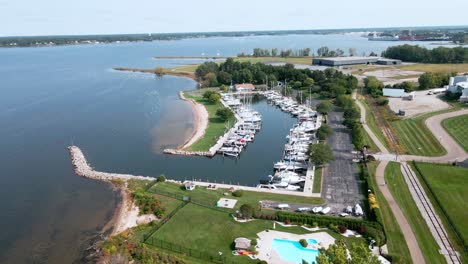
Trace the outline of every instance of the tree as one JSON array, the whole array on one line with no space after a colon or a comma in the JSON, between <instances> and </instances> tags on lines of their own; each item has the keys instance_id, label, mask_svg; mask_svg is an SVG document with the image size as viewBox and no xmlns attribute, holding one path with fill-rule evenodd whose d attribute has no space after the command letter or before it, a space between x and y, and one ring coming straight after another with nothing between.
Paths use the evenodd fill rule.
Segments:
<instances>
[{"instance_id":1,"label":"tree","mask_svg":"<svg viewBox=\"0 0 468 264\"><path fill-rule=\"evenodd\" d=\"M232 78L231 74L228 73L224 71L220 71L217 76L217 81L222 84L230 84L232 79Z\"/></svg>"},{"instance_id":2,"label":"tree","mask_svg":"<svg viewBox=\"0 0 468 264\"><path fill-rule=\"evenodd\" d=\"M317 105L316 110L320 113L324 115L325 115L331 110L332 106L331 102L328 100L324 101L323 101Z\"/></svg>"},{"instance_id":3,"label":"tree","mask_svg":"<svg viewBox=\"0 0 468 264\"><path fill-rule=\"evenodd\" d=\"M348 264L346 249L343 243L344 242L339 241L338 242L329 246L326 250L322 248L320 249L319 250L319 255L317 259L317 264Z\"/></svg>"},{"instance_id":4,"label":"tree","mask_svg":"<svg viewBox=\"0 0 468 264\"><path fill-rule=\"evenodd\" d=\"M272 56L274 57L278 56L278 49L276 48L272 48L271 53Z\"/></svg>"},{"instance_id":5,"label":"tree","mask_svg":"<svg viewBox=\"0 0 468 264\"><path fill-rule=\"evenodd\" d=\"M163 175L158 176L157 181L158 182L165 182L166 181L166 177L162 174Z\"/></svg>"},{"instance_id":6,"label":"tree","mask_svg":"<svg viewBox=\"0 0 468 264\"><path fill-rule=\"evenodd\" d=\"M309 88L313 86L314 86L315 82L313 78L309 78L309 77L305 79L303 83L303 86Z\"/></svg>"},{"instance_id":7,"label":"tree","mask_svg":"<svg viewBox=\"0 0 468 264\"><path fill-rule=\"evenodd\" d=\"M350 255L350 260L348 260L345 243L342 241L338 241L336 244L330 245L328 249L320 249L319 255L317 258L317 264L379 264L380 262L377 256L373 255L370 250L368 250L365 244L360 244L358 245L354 244L350 247L349 251Z\"/></svg>"},{"instance_id":8,"label":"tree","mask_svg":"<svg viewBox=\"0 0 468 264\"><path fill-rule=\"evenodd\" d=\"M233 112L228 108L226 107L222 107L224 108L219 108L216 112L216 116L223 121L227 121L228 120L234 116Z\"/></svg>"},{"instance_id":9,"label":"tree","mask_svg":"<svg viewBox=\"0 0 468 264\"><path fill-rule=\"evenodd\" d=\"M208 99L210 103L214 104L218 102L221 98L221 95L218 93L212 93L209 97Z\"/></svg>"},{"instance_id":10,"label":"tree","mask_svg":"<svg viewBox=\"0 0 468 264\"><path fill-rule=\"evenodd\" d=\"M352 244L350 250L351 259L350 264L380 264L378 257L372 254L365 244L361 244L357 245L356 244Z\"/></svg>"},{"instance_id":11,"label":"tree","mask_svg":"<svg viewBox=\"0 0 468 264\"><path fill-rule=\"evenodd\" d=\"M403 81L405 82L402 82L399 86L403 89L408 93L414 91L414 87L415 88L413 83L408 81Z\"/></svg>"},{"instance_id":12,"label":"tree","mask_svg":"<svg viewBox=\"0 0 468 264\"><path fill-rule=\"evenodd\" d=\"M204 82L203 83L205 87L216 87L218 84L218 82L216 74L212 72L208 72L203 78Z\"/></svg>"},{"instance_id":13,"label":"tree","mask_svg":"<svg viewBox=\"0 0 468 264\"><path fill-rule=\"evenodd\" d=\"M211 90L208 90L204 92L202 96L204 97L202 98L209 99L211 95L215 93L215 92Z\"/></svg>"},{"instance_id":14,"label":"tree","mask_svg":"<svg viewBox=\"0 0 468 264\"><path fill-rule=\"evenodd\" d=\"M368 93L375 97L382 95L383 93L382 89L384 88L384 84L377 79L377 78L373 76L369 76L364 79L365 88L367 89Z\"/></svg>"},{"instance_id":15,"label":"tree","mask_svg":"<svg viewBox=\"0 0 468 264\"><path fill-rule=\"evenodd\" d=\"M356 56L357 53L355 48L349 48L349 56Z\"/></svg>"},{"instance_id":16,"label":"tree","mask_svg":"<svg viewBox=\"0 0 468 264\"><path fill-rule=\"evenodd\" d=\"M330 161L334 160L333 152L329 145L323 143L320 143L316 144L312 144L310 147L309 152L310 158L313 163L317 165L322 165L327 163Z\"/></svg>"},{"instance_id":17,"label":"tree","mask_svg":"<svg viewBox=\"0 0 468 264\"><path fill-rule=\"evenodd\" d=\"M326 124L322 124L320 128L317 131L317 138L320 140L326 140L330 135L334 133L334 132L331 128L331 127Z\"/></svg>"},{"instance_id":18,"label":"tree","mask_svg":"<svg viewBox=\"0 0 468 264\"><path fill-rule=\"evenodd\" d=\"M157 77L159 77L163 76L165 71L164 68L163 68L159 66L155 68L155 73Z\"/></svg>"},{"instance_id":19,"label":"tree","mask_svg":"<svg viewBox=\"0 0 468 264\"><path fill-rule=\"evenodd\" d=\"M321 57L325 56L329 56L329 48L325 46L321 46L323 47L320 47L317 51L318 56L322 56Z\"/></svg>"},{"instance_id":20,"label":"tree","mask_svg":"<svg viewBox=\"0 0 468 264\"><path fill-rule=\"evenodd\" d=\"M300 243L302 247L306 248L308 245L308 243L306 239L300 239L299 242Z\"/></svg>"},{"instance_id":21,"label":"tree","mask_svg":"<svg viewBox=\"0 0 468 264\"><path fill-rule=\"evenodd\" d=\"M239 210L243 217L248 219L253 217L252 216L254 215L255 211L254 207L252 205L248 204L243 204L239 209Z\"/></svg>"}]
</instances>

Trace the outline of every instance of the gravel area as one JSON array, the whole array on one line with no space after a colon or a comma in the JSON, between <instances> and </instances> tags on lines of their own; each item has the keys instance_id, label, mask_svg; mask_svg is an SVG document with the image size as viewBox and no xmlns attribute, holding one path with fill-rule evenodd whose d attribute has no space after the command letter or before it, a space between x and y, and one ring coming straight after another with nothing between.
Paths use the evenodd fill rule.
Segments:
<instances>
[{"instance_id":1,"label":"gravel area","mask_svg":"<svg viewBox=\"0 0 468 264\"><path fill-rule=\"evenodd\" d=\"M415 98L411 100L400 98L389 98L389 106L392 111L398 113L400 109L405 111L405 117L413 117L417 115L429 112L438 111L449 107L449 104L440 99L440 95L427 95L428 91L417 91Z\"/></svg>"}]
</instances>

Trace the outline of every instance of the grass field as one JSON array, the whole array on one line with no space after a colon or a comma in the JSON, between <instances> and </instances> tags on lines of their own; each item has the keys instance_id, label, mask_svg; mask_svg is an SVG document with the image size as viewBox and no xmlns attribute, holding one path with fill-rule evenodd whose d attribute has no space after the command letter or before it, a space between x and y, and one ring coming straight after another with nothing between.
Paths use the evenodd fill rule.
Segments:
<instances>
[{"instance_id":1,"label":"grass field","mask_svg":"<svg viewBox=\"0 0 468 264\"><path fill-rule=\"evenodd\" d=\"M424 180L422 182L427 184L423 184L426 188L426 192L431 199L432 203L445 226L449 234L451 241L456 245L458 250L463 254L463 246L467 247L466 242L468 239L468 222L465 220L468 219L468 206L466 202L468 199L468 192L465 190L468 185L468 169L460 167L456 167L448 165L441 165L426 163L416 163L416 171L419 177ZM463 262L468 261L468 253L465 251L462 257ZM459 233L465 244L456 238L455 230Z\"/></svg>"},{"instance_id":2,"label":"grass field","mask_svg":"<svg viewBox=\"0 0 468 264\"><path fill-rule=\"evenodd\" d=\"M434 115L449 111L452 109L429 113L412 118L404 119L391 122L394 129L401 144L403 144L408 153L409 154L425 156L440 156L446 154L445 148L441 145L439 141L432 133L425 124L425 120L430 117Z\"/></svg>"},{"instance_id":3,"label":"grass field","mask_svg":"<svg viewBox=\"0 0 468 264\"><path fill-rule=\"evenodd\" d=\"M218 255L218 252L222 252L227 259L239 263L258 263L247 257L239 256L233 256L231 253L232 249L231 246L235 238L242 237L253 239L257 237L256 233L273 228L273 222L266 220L256 220L245 223L236 222L229 214L189 203L183 208L167 223L152 236L155 238L214 255ZM275 230L298 234L312 233L300 227L283 227L277 224ZM330 231L325 231L334 237L344 239L349 243L362 243L366 240L362 238L345 238L337 234Z\"/></svg>"},{"instance_id":4,"label":"grass field","mask_svg":"<svg viewBox=\"0 0 468 264\"><path fill-rule=\"evenodd\" d=\"M259 192L243 191L243 195L240 197L233 197L228 190L225 189L209 190L204 187L196 187L196 189L192 191L186 191L182 185L168 182L164 182L156 185L149 189L149 192L156 192L160 191L164 193L170 193L185 196L190 196L191 198L208 202L214 205L222 197L226 198L237 199L238 201L234 209L237 209L243 204L249 203L247 204L257 205L262 200L278 201L288 203L313 204L323 204L323 199L318 197L318 198L305 197L301 196L286 195L270 193ZM229 193L229 196L225 196L224 193Z\"/></svg>"},{"instance_id":5,"label":"grass field","mask_svg":"<svg viewBox=\"0 0 468 264\"><path fill-rule=\"evenodd\" d=\"M314 173L313 189L312 192L315 193L319 193L321 192L322 176L322 167L316 167Z\"/></svg>"},{"instance_id":6,"label":"grass field","mask_svg":"<svg viewBox=\"0 0 468 264\"><path fill-rule=\"evenodd\" d=\"M464 115L462 116L454 117L446 119L442 122L443 127L444 127L451 136L468 152L468 115Z\"/></svg>"},{"instance_id":7,"label":"grass field","mask_svg":"<svg viewBox=\"0 0 468 264\"><path fill-rule=\"evenodd\" d=\"M211 146L215 145L219 137L223 136L226 130L232 127L236 123L236 119L234 116L225 122L216 116L216 111L224 106L220 102L214 103L209 102L209 101L201 96L197 96L192 93L188 92L184 92L184 96L204 105L207 111L209 116L208 125L205 131L205 135L203 137L187 148L187 150L194 151L208 151ZM195 91L198 93L203 93L203 89Z\"/></svg>"},{"instance_id":8,"label":"grass field","mask_svg":"<svg viewBox=\"0 0 468 264\"><path fill-rule=\"evenodd\" d=\"M397 66L397 68L399 68L403 70L418 71L427 72L444 72L448 73L455 72L468 72L468 63L463 63L465 64L419 64L407 65Z\"/></svg>"},{"instance_id":9,"label":"grass field","mask_svg":"<svg viewBox=\"0 0 468 264\"><path fill-rule=\"evenodd\" d=\"M379 162L369 162L368 167L370 188L374 191L377 200L379 204L380 209L377 216L381 222L384 227L387 238L387 244L390 255L398 255L401 259L401 263L411 263L411 258L410 253L403 234L394 216L392 211L387 202L380 191L375 181L375 172Z\"/></svg>"},{"instance_id":10,"label":"grass field","mask_svg":"<svg viewBox=\"0 0 468 264\"><path fill-rule=\"evenodd\" d=\"M417 241L427 263L446 263L445 258L439 252L439 248L417 206L412 197L400 168L400 164L395 162L390 162L387 166L385 172L385 179L393 196L402 210L412 229L415 234Z\"/></svg>"}]
</instances>

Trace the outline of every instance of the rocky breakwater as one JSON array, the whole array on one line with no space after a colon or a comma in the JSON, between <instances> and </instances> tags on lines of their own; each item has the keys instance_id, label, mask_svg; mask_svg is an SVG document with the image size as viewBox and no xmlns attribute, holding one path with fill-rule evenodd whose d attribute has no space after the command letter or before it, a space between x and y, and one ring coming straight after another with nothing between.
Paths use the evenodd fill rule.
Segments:
<instances>
[{"instance_id":1,"label":"rocky breakwater","mask_svg":"<svg viewBox=\"0 0 468 264\"><path fill-rule=\"evenodd\" d=\"M134 179L154 181L156 178L144 176L139 176L127 174L123 174L102 172L96 171L91 168L88 163L83 153L79 147L75 146L69 146L68 148L74 169L75 173L79 176L97 180L105 181L109 182L115 180L127 180Z\"/></svg>"}]
</instances>

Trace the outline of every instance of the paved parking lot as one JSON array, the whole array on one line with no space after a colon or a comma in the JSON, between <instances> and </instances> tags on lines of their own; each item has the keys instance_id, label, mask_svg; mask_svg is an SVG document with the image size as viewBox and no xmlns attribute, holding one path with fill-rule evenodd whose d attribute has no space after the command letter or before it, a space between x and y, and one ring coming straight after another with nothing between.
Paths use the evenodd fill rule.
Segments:
<instances>
[{"instance_id":1,"label":"paved parking lot","mask_svg":"<svg viewBox=\"0 0 468 264\"><path fill-rule=\"evenodd\" d=\"M356 165L352 160L355 155L351 153L353 150L353 146L351 140L350 130L342 124L343 118L343 112L330 112L328 116L328 123L335 133L328 139L327 143L331 145L335 156L335 160L329 163L329 165L324 169L322 191L322 197L327 200L327 206L332 207L332 212L337 213L343 212L346 207L350 205L354 207L355 203L360 203L362 205L361 201L364 197L361 193L358 181L359 181L359 176L357 170Z\"/></svg>"}]
</instances>

